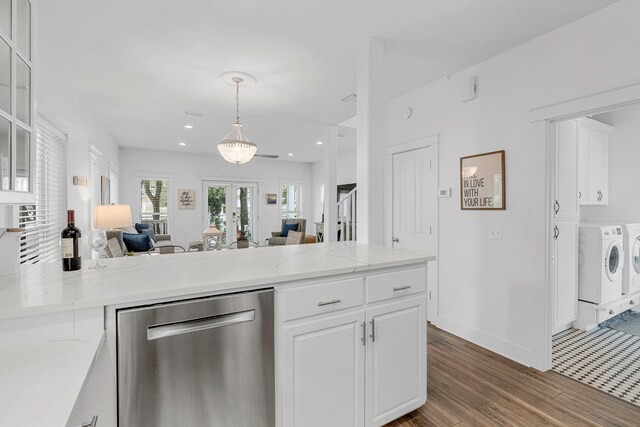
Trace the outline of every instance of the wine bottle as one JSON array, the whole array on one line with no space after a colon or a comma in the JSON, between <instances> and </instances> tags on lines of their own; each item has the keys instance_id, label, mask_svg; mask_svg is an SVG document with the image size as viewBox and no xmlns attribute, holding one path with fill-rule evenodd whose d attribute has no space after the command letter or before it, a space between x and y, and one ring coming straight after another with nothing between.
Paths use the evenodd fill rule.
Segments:
<instances>
[{"instance_id":1,"label":"wine bottle","mask_svg":"<svg viewBox=\"0 0 640 427\"><path fill-rule=\"evenodd\" d=\"M63 271L75 271L81 269L81 257L80 253L81 247L80 243L81 231L75 225L75 214L74 210L67 210L68 222L68 226L61 232L61 254Z\"/></svg>"}]
</instances>

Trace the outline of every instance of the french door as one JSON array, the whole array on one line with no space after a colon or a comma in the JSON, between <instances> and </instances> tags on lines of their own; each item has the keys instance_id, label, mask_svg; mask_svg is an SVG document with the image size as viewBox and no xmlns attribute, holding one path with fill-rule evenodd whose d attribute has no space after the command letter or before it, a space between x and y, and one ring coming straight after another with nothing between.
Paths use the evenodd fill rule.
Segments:
<instances>
[{"instance_id":1,"label":"french door","mask_svg":"<svg viewBox=\"0 0 640 427\"><path fill-rule=\"evenodd\" d=\"M258 241L257 219L258 219L257 205L258 183L218 181L203 181L203 226L203 230L213 225L222 232L222 245L228 245L243 237L247 240Z\"/></svg>"}]
</instances>

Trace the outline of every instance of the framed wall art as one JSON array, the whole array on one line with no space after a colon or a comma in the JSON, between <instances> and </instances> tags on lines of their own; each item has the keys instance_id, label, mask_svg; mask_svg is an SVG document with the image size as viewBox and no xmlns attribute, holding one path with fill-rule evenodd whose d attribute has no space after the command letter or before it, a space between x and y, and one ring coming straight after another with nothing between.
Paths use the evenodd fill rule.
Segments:
<instances>
[{"instance_id":1,"label":"framed wall art","mask_svg":"<svg viewBox=\"0 0 640 427\"><path fill-rule=\"evenodd\" d=\"M275 193L269 193L265 194L265 199L266 205L276 205L277 203L277 194Z\"/></svg>"},{"instance_id":2,"label":"framed wall art","mask_svg":"<svg viewBox=\"0 0 640 427\"><path fill-rule=\"evenodd\" d=\"M196 207L195 193L195 189L178 189L178 209L195 209Z\"/></svg>"},{"instance_id":3,"label":"framed wall art","mask_svg":"<svg viewBox=\"0 0 640 427\"><path fill-rule=\"evenodd\" d=\"M462 210L506 210L505 150L474 155L460 158L460 197Z\"/></svg>"}]
</instances>

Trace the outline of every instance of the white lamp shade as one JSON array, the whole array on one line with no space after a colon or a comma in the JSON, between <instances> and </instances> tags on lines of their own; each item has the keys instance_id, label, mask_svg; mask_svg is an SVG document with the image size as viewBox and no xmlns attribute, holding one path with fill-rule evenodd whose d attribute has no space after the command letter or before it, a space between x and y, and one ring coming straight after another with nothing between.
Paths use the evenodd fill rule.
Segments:
<instances>
[{"instance_id":1,"label":"white lamp shade","mask_svg":"<svg viewBox=\"0 0 640 427\"><path fill-rule=\"evenodd\" d=\"M108 229L128 227L133 225L131 210L129 205L100 205L95 207L94 214L94 228L101 229Z\"/></svg>"}]
</instances>

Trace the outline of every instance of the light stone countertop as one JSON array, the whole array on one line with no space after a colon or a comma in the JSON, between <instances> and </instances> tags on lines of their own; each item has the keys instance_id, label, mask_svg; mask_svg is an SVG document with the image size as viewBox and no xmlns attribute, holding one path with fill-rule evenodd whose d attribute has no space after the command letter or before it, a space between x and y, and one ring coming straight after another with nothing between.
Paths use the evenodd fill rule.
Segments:
<instances>
[{"instance_id":1,"label":"light stone countertop","mask_svg":"<svg viewBox=\"0 0 640 427\"><path fill-rule=\"evenodd\" d=\"M92 340L49 340L5 346L0 346L0 426L65 426L99 347L101 337L96 335Z\"/></svg>"},{"instance_id":2,"label":"light stone countertop","mask_svg":"<svg viewBox=\"0 0 640 427\"><path fill-rule=\"evenodd\" d=\"M200 294L209 292L216 293L247 289L291 281L315 278L427 262L436 258L423 252L395 249L352 242L341 242L246 249L151 256L126 257L108 260L106 269L92 270L87 268L92 261L84 261L82 271L64 273L57 263L22 266L19 274L0 276L0 320L86 308Z\"/></svg>"}]
</instances>

